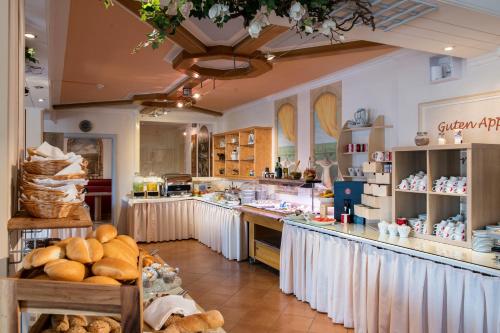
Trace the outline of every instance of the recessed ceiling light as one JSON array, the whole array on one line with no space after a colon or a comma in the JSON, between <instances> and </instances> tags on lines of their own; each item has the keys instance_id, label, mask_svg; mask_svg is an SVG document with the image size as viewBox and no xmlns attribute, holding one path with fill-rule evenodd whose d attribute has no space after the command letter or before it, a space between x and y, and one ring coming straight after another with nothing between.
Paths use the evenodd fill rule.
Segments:
<instances>
[{"instance_id":1,"label":"recessed ceiling light","mask_svg":"<svg viewBox=\"0 0 500 333\"><path fill-rule=\"evenodd\" d=\"M193 98L197 100L200 99L201 95L198 93L194 93L193 96Z\"/></svg>"},{"instance_id":2,"label":"recessed ceiling light","mask_svg":"<svg viewBox=\"0 0 500 333\"><path fill-rule=\"evenodd\" d=\"M187 134L186 130L185 132L184 130L183 135L186 136Z\"/></svg>"},{"instance_id":3,"label":"recessed ceiling light","mask_svg":"<svg viewBox=\"0 0 500 333\"><path fill-rule=\"evenodd\" d=\"M39 98L38 101L39 102L43 102L46 101L42 98Z\"/></svg>"},{"instance_id":4,"label":"recessed ceiling light","mask_svg":"<svg viewBox=\"0 0 500 333\"><path fill-rule=\"evenodd\" d=\"M444 48L444 52L445 51L449 52L454 50L454 47L452 46L448 46Z\"/></svg>"},{"instance_id":5,"label":"recessed ceiling light","mask_svg":"<svg viewBox=\"0 0 500 333\"><path fill-rule=\"evenodd\" d=\"M177 102L176 106L179 108L182 108L184 106L183 102L179 102L181 101Z\"/></svg>"},{"instance_id":6,"label":"recessed ceiling light","mask_svg":"<svg viewBox=\"0 0 500 333\"><path fill-rule=\"evenodd\" d=\"M275 57L275 55L271 53L267 52L269 53L265 54L265 57L267 61L270 61L274 59Z\"/></svg>"},{"instance_id":7,"label":"recessed ceiling light","mask_svg":"<svg viewBox=\"0 0 500 333\"><path fill-rule=\"evenodd\" d=\"M36 35L35 35L31 33L26 33L24 34L25 38L32 39L36 38Z\"/></svg>"},{"instance_id":8,"label":"recessed ceiling light","mask_svg":"<svg viewBox=\"0 0 500 333\"><path fill-rule=\"evenodd\" d=\"M194 72L193 77L197 79L198 78L201 76L197 73L195 73Z\"/></svg>"}]
</instances>

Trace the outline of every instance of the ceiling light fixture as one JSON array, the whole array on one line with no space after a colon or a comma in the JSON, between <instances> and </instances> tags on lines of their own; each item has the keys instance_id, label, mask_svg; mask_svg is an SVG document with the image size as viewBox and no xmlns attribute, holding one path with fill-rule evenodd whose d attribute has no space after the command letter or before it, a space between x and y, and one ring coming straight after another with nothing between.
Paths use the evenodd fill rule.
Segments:
<instances>
[{"instance_id":1,"label":"ceiling light fixture","mask_svg":"<svg viewBox=\"0 0 500 333\"><path fill-rule=\"evenodd\" d=\"M265 54L265 57L267 61L272 61L276 56L273 54L269 52Z\"/></svg>"},{"instance_id":2,"label":"ceiling light fixture","mask_svg":"<svg viewBox=\"0 0 500 333\"><path fill-rule=\"evenodd\" d=\"M39 102L43 102L46 101L42 98L39 98L38 101Z\"/></svg>"},{"instance_id":3,"label":"ceiling light fixture","mask_svg":"<svg viewBox=\"0 0 500 333\"><path fill-rule=\"evenodd\" d=\"M449 52L454 50L454 47L452 46L448 46L444 48L444 51Z\"/></svg>"},{"instance_id":4,"label":"ceiling light fixture","mask_svg":"<svg viewBox=\"0 0 500 333\"><path fill-rule=\"evenodd\" d=\"M195 73L194 72L193 77L197 79L198 78L201 76L197 73Z\"/></svg>"},{"instance_id":5,"label":"ceiling light fixture","mask_svg":"<svg viewBox=\"0 0 500 333\"><path fill-rule=\"evenodd\" d=\"M181 101L177 102L176 106L179 108L182 108L184 106L183 102L179 102Z\"/></svg>"},{"instance_id":6,"label":"ceiling light fixture","mask_svg":"<svg viewBox=\"0 0 500 333\"><path fill-rule=\"evenodd\" d=\"M32 39L36 38L36 35L35 35L31 33L26 33L24 34L25 38Z\"/></svg>"},{"instance_id":7,"label":"ceiling light fixture","mask_svg":"<svg viewBox=\"0 0 500 333\"><path fill-rule=\"evenodd\" d=\"M187 136L187 132L185 130L183 133L184 136Z\"/></svg>"},{"instance_id":8,"label":"ceiling light fixture","mask_svg":"<svg viewBox=\"0 0 500 333\"><path fill-rule=\"evenodd\" d=\"M194 99L197 100L201 98L201 95L198 93L194 93L193 96Z\"/></svg>"}]
</instances>

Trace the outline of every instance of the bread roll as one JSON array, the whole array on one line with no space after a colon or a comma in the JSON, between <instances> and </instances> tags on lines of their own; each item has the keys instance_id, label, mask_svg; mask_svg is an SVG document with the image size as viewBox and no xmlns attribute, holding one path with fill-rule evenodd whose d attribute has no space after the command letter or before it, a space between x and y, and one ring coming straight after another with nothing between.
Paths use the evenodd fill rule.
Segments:
<instances>
[{"instance_id":1,"label":"bread roll","mask_svg":"<svg viewBox=\"0 0 500 333\"><path fill-rule=\"evenodd\" d=\"M75 238L76 237L69 237L67 238L63 240L62 240L56 244L58 246L64 249L66 248L67 244Z\"/></svg>"},{"instance_id":2,"label":"bread roll","mask_svg":"<svg viewBox=\"0 0 500 333\"><path fill-rule=\"evenodd\" d=\"M91 231L87 234L85 238L88 239L95 238L95 231L93 230Z\"/></svg>"},{"instance_id":3,"label":"bread roll","mask_svg":"<svg viewBox=\"0 0 500 333\"><path fill-rule=\"evenodd\" d=\"M95 320L91 322L88 327L88 331L91 333L109 333L111 332L111 328L109 324L105 321L101 320Z\"/></svg>"},{"instance_id":4,"label":"bread roll","mask_svg":"<svg viewBox=\"0 0 500 333\"><path fill-rule=\"evenodd\" d=\"M25 261L23 263L23 268L29 269L35 267L39 267L51 261L59 259L64 258L65 254L64 250L61 247L53 245L48 247L35 249L29 254L25 257Z\"/></svg>"},{"instance_id":5,"label":"bread roll","mask_svg":"<svg viewBox=\"0 0 500 333\"><path fill-rule=\"evenodd\" d=\"M85 327L79 326L71 326L70 329L65 332L66 333L88 333L88 332Z\"/></svg>"},{"instance_id":6,"label":"bread roll","mask_svg":"<svg viewBox=\"0 0 500 333\"><path fill-rule=\"evenodd\" d=\"M58 332L64 332L68 330L70 326L69 325L69 321L67 315L51 315L51 323L52 329L53 329Z\"/></svg>"},{"instance_id":7,"label":"bread roll","mask_svg":"<svg viewBox=\"0 0 500 333\"><path fill-rule=\"evenodd\" d=\"M76 326L88 326L88 324L89 324L86 316L80 315L69 315L68 318L69 323L71 327Z\"/></svg>"},{"instance_id":8,"label":"bread roll","mask_svg":"<svg viewBox=\"0 0 500 333\"><path fill-rule=\"evenodd\" d=\"M92 271L94 275L102 276L106 276L118 280L129 280L138 279L139 273L136 265L133 265L128 262L119 259L111 258L104 258L92 265Z\"/></svg>"},{"instance_id":9,"label":"bread roll","mask_svg":"<svg viewBox=\"0 0 500 333\"><path fill-rule=\"evenodd\" d=\"M100 226L95 230L95 236L98 241L102 243L105 243L113 239L117 236L117 230L113 225L109 224L105 224Z\"/></svg>"},{"instance_id":10,"label":"bread roll","mask_svg":"<svg viewBox=\"0 0 500 333\"><path fill-rule=\"evenodd\" d=\"M224 324L224 320L222 314L216 310L212 310L204 313L191 315L178 320L173 324L167 327L164 331L166 333L189 333L204 332L209 330L213 330L222 327Z\"/></svg>"},{"instance_id":11,"label":"bread roll","mask_svg":"<svg viewBox=\"0 0 500 333\"><path fill-rule=\"evenodd\" d=\"M102 259L103 255L103 247L101 243L95 239L90 239L86 240L82 238L78 237L74 237L66 246L66 255L69 259L77 261L85 264L88 263L92 263Z\"/></svg>"},{"instance_id":12,"label":"bread roll","mask_svg":"<svg viewBox=\"0 0 500 333\"><path fill-rule=\"evenodd\" d=\"M109 324L111 331L109 332L114 333L121 333L121 324L117 321L109 317L96 317L96 320L99 320L107 322Z\"/></svg>"},{"instance_id":13,"label":"bread roll","mask_svg":"<svg viewBox=\"0 0 500 333\"><path fill-rule=\"evenodd\" d=\"M105 258L113 258L122 260L126 261L135 266L137 265L137 256L135 256L132 249L127 245L123 242L117 239L114 239L104 244L103 243L104 255Z\"/></svg>"},{"instance_id":14,"label":"bread roll","mask_svg":"<svg viewBox=\"0 0 500 333\"><path fill-rule=\"evenodd\" d=\"M122 284L118 281L112 278L105 276L91 276L93 277L89 277L83 280L83 282L88 283L96 284L111 285L120 285Z\"/></svg>"},{"instance_id":15,"label":"bread roll","mask_svg":"<svg viewBox=\"0 0 500 333\"><path fill-rule=\"evenodd\" d=\"M136 257L139 256L139 248L137 245L137 244L134 239L127 235L119 235L115 238L118 240L123 242L127 245L132 249L133 253Z\"/></svg>"},{"instance_id":16,"label":"bread roll","mask_svg":"<svg viewBox=\"0 0 500 333\"><path fill-rule=\"evenodd\" d=\"M85 274L85 267L82 263L65 259L58 259L46 264L44 268L45 273L53 280L68 281L80 282L84 280Z\"/></svg>"},{"instance_id":17,"label":"bread roll","mask_svg":"<svg viewBox=\"0 0 500 333\"><path fill-rule=\"evenodd\" d=\"M32 279L41 280L50 280L50 278L46 273L42 272L42 273L37 275L32 278Z\"/></svg>"}]
</instances>

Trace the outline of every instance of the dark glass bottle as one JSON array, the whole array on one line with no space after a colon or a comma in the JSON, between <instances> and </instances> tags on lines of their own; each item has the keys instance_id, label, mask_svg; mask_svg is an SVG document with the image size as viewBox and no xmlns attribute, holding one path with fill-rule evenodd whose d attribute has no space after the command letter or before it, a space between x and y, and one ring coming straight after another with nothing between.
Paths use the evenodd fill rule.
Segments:
<instances>
[{"instance_id":1,"label":"dark glass bottle","mask_svg":"<svg viewBox=\"0 0 500 333\"><path fill-rule=\"evenodd\" d=\"M283 177L283 171L281 166L280 157L277 157L277 160L275 168L275 178L280 179Z\"/></svg>"}]
</instances>

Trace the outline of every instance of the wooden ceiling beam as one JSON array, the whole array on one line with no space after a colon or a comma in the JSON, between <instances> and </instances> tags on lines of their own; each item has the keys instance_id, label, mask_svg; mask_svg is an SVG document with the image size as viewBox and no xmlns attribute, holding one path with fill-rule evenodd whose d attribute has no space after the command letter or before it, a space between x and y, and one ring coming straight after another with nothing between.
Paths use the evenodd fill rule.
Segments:
<instances>
[{"instance_id":1,"label":"wooden ceiling beam","mask_svg":"<svg viewBox=\"0 0 500 333\"><path fill-rule=\"evenodd\" d=\"M355 41L351 42L348 42L322 46L298 49L288 51L274 52L272 53L276 56L273 62L293 60L298 60L307 59L313 57L317 57L332 56L332 55L367 51L379 49L390 48L390 46L378 43L366 41Z\"/></svg>"},{"instance_id":2,"label":"wooden ceiling beam","mask_svg":"<svg viewBox=\"0 0 500 333\"><path fill-rule=\"evenodd\" d=\"M206 52L206 46L184 27L178 26L174 35L168 35L168 39L175 43L181 47L185 50L190 53L202 53ZM141 7L141 2L133 0L115 0L119 3L125 8L140 19L139 11Z\"/></svg>"},{"instance_id":3,"label":"wooden ceiling beam","mask_svg":"<svg viewBox=\"0 0 500 333\"><path fill-rule=\"evenodd\" d=\"M130 105L134 103L134 101L132 100L109 100L111 101L107 101L85 102L79 103L61 104L57 104L52 106L53 110L70 109L84 108L95 107L106 107L111 106Z\"/></svg>"},{"instance_id":4,"label":"wooden ceiling beam","mask_svg":"<svg viewBox=\"0 0 500 333\"><path fill-rule=\"evenodd\" d=\"M223 114L220 112L199 107L193 105L188 107L181 108L177 109L180 111L185 111L196 112L206 114L213 116L221 117ZM145 101L141 103L141 105L146 107L167 108L173 108L175 103L171 102L163 102L149 101Z\"/></svg>"},{"instance_id":5,"label":"wooden ceiling beam","mask_svg":"<svg viewBox=\"0 0 500 333\"><path fill-rule=\"evenodd\" d=\"M288 30L288 28L283 26L273 25L269 25L264 27L260 33L258 38L253 38L250 36L248 36L240 42L234 46L233 51L237 54L243 54L250 55L269 42L275 38Z\"/></svg>"}]
</instances>

